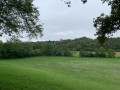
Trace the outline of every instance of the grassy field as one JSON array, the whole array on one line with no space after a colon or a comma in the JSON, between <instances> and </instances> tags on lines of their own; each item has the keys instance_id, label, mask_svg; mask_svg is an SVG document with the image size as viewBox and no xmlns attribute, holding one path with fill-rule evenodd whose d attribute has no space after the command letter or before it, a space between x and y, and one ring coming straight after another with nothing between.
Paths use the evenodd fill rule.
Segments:
<instances>
[{"instance_id":1,"label":"grassy field","mask_svg":"<svg viewBox=\"0 0 120 90\"><path fill-rule=\"evenodd\" d=\"M111 58L113 59L107 58L88 58L70 57L35 57L31 58L16 59L6 60L0 60L0 90L120 90L120 58Z\"/></svg>"}]
</instances>

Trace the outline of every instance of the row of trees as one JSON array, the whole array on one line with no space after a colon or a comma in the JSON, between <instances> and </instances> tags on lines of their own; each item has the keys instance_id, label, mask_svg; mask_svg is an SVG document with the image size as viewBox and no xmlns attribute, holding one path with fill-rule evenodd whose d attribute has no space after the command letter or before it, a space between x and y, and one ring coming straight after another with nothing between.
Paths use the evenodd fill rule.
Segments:
<instances>
[{"instance_id":1,"label":"row of trees","mask_svg":"<svg viewBox=\"0 0 120 90\"><path fill-rule=\"evenodd\" d=\"M72 56L72 51L80 51L80 56L85 57L114 57L115 53L113 52L119 52L120 50L120 46L119 44L120 38L112 38L107 41L102 48L99 47L101 47L96 39L92 39L84 37L82 38L80 38L72 40L68 39L70 40L53 41L36 42L23 42L20 40L16 38L12 38L5 43L4 44L1 40L0 45L0 57L3 58L18 58L22 57L39 56Z\"/></svg>"},{"instance_id":2,"label":"row of trees","mask_svg":"<svg viewBox=\"0 0 120 90\"><path fill-rule=\"evenodd\" d=\"M106 49L102 47L100 48L96 51L95 52L89 51L85 51L81 50L79 53L79 56L82 57L103 57L114 58L116 53L115 52L113 49L110 49L106 50Z\"/></svg>"},{"instance_id":3,"label":"row of trees","mask_svg":"<svg viewBox=\"0 0 120 90\"><path fill-rule=\"evenodd\" d=\"M90 51L94 52L98 50L101 46L98 41L97 39L92 39L85 37L81 37L83 38L78 38L73 40L67 39L69 40L55 41L51 41L51 43L54 43L60 47L64 46L68 47L71 51L80 51L81 50L86 51ZM119 41L120 43L120 38L111 38L107 39L107 40L102 47L106 49L106 50L111 49L115 50L116 52L120 52L120 46Z\"/></svg>"},{"instance_id":4,"label":"row of trees","mask_svg":"<svg viewBox=\"0 0 120 90\"><path fill-rule=\"evenodd\" d=\"M3 58L19 58L23 57L38 56L72 56L72 52L67 48L57 47L59 46L50 43L44 42L23 42L18 39L15 39L13 38L9 40L5 43L1 42L0 43L0 57Z\"/></svg>"}]
</instances>

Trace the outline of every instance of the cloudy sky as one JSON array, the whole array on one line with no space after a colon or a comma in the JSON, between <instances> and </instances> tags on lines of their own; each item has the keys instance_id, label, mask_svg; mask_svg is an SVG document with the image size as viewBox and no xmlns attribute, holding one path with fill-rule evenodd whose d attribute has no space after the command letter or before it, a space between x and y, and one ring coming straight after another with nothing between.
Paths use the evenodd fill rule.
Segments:
<instances>
[{"instance_id":1,"label":"cloudy sky","mask_svg":"<svg viewBox=\"0 0 120 90\"><path fill-rule=\"evenodd\" d=\"M72 39L81 37L86 36L86 37L95 38L94 34L95 34L96 31L94 27L93 26L93 18L97 17L98 16L102 13L105 12L103 13L109 14L110 12L110 7L107 6L107 4L102 4L101 0L88 0L88 2L87 3L83 5L81 1L82 0L71 0L72 2L70 9L65 3L64 5L64 1L58 0L35 0L34 3L39 9L40 13L40 17L41 23L44 23L44 29L43 34L45 35L41 38L38 38L38 40L51 40L68 39ZM66 0L68 1L70 0Z\"/></svg>"},{"instance_id":2,"label":"cloudy sky","mask_svg":"<svg viewBox=\"0 0 120 90\"><path fill-rule=\"evenodd\" d=\"M68 39L72 39L79 38L85 36L91 38L95 38L94 34L95 34L96 31L94 27L93 26L93 18L97 17L98 16L102 13L109 14L110 12L110 7L107 6L107 4L102 4L101 0L88 0L88 2L87 3L83 5L81 1L82 0L71 0L72 2L71 7L67 7L67 5L63 2L65 1L57 0L35 0L34 3L34 5L38 7L40 12L40 19L41 23L44 23L43 29L44 28L43 34L44 34L42 38L34 39L31 40L34 41L38 41L53 40ZM118 37L118 36L117 32L114 36ZM29 40L26 38L22 39L25 40ZM68 1L70 0L66 0Z\"/></svg>"}]
</instances>

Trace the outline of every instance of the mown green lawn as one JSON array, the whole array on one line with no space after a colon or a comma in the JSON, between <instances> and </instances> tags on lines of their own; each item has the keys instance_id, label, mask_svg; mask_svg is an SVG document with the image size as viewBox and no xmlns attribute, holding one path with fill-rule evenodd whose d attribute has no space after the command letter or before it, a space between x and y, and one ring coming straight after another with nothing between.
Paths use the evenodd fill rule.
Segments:
<instances>
[{"instance_id":1,"label":"mown green lawn","mask_svg":"<svg viewBox=\"0 0 120 90\"><path fill-rule=\"evenodd\" d=\"M31 57L33 58L14 59L4 60L0 60L0 90L120 90L120 58L111 58L113 59L107 58L88 58L70 57Z\"/></svg>"}]
</instances>

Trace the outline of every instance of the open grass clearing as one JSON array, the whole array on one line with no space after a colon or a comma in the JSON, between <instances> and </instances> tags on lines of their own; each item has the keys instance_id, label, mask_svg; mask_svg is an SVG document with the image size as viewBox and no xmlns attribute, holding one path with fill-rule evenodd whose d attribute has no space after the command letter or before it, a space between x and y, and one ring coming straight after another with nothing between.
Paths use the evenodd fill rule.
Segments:
<instances>
[{"instance_id":1,"label":"open grass clearing","mask_svg":"<svg viewBox=\"0 0 120 90\"><path fill-rule=\"evenodd\" d=\"M30 58L17 59L5 60L0 60L0 90L120 90L120 59L118 58L88 58L70 57L34 57Z\"/></svg>"}]
</instances>

